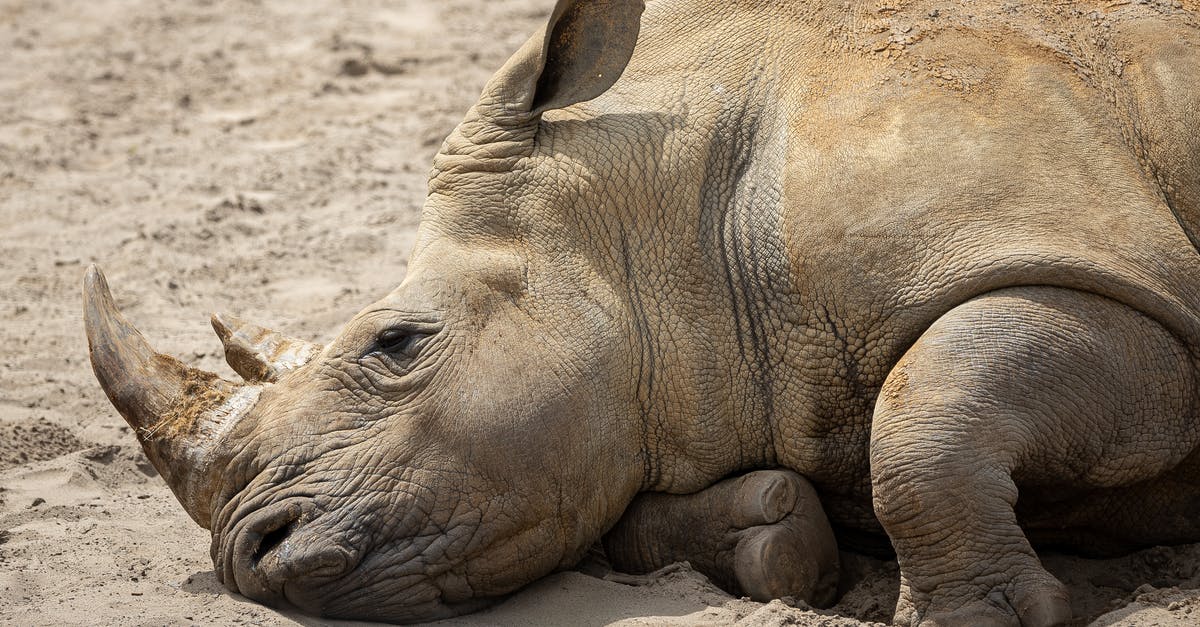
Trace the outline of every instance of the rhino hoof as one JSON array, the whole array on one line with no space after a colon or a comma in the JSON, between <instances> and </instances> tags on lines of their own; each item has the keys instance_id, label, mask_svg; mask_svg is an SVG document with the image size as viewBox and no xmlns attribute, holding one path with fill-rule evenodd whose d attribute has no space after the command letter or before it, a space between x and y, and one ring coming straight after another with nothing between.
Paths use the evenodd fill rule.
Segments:
<instances>
[{"instance_id":1,"label":"rhino hoof","mask_svg":"<svg viewBox=\"0 0 1200 627\"><path fill-rule=\"evenodd\" d=\"M688 496L650 493L639 496L604 542L611 563L619 570L637 574L651 572L673 562L685 561L731 593L762 600L791 596L820 607L832 603L836 594L839 567L836 542L813 487L797 473L781 470L764 470L728 479Z\"/></svg>"},{"instance_id":2,"label":"rhino hoof","mask_svg":"<svg viewBox=\"0 0 1200 627\"><path fill-rule=\"evenodd\" d=\"M951 597L926 600L922 609L915 603L907 586L902 586L895 619L896 624L914 627L949 627L959 625L978 625L988 627L1051 627L1068 623L1072 616L1068 595L1063 585L1047 574L1043 575L1030 571L994 588L983 598L964 599Z\"/></svg>"},{"instance_id":3,"label":"rhino hoof","mask_svg":"<svg viewBox=\"0 0 1200 627\"><path fill-rule=\"evenodd\" d=\"M734 554L733 574L741 593L755 600L764 601L785 596L792 596L819 607L830 605L836 597L839 569L837 547L832 531L812 487L797 474L786 471L758 471L747 476L740 492L747 497L757 495L757 499L744 501L743 514L753 513L762 523L742 529Z\"/></svg>"}]
</instances>

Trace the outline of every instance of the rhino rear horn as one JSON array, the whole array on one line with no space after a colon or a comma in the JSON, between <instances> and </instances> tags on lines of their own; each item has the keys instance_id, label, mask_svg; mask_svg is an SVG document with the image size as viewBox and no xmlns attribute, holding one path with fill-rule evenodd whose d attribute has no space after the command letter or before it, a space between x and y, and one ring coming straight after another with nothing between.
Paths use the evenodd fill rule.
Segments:
<instances>
[{"instance_id":1,"label":"rhino rear horn","mask_svg":"<svg viewBox=\"0 0 1200 627\"><path fill-rule=\"evenodd\" d=\"M226 359L232 369L249 382L275 382L282 374L305 364L321 351L321 346L276 332L244 321L232 315L216 313L211 316L212 327L222 342Z\"/></svg>"},{"instance_id":2,"label":"rhino rear horn","mask_svg":"<svg viewBox=\"0 0 1200 627\"><path fill-rule=\"evenodd\" d=\"M138 330L131 325L117 309L104 276L94 264L86 271L83 288L85 325L91 362L97 379L111 402L135 432L146 454L192 518L203 527L209 528L212 498L217 486L217 473L211 468L214 450L220 439L256 402L261 387L233 383L208 372L190 367L170 356L154 351Z\"/></svg>"}]
</instances>

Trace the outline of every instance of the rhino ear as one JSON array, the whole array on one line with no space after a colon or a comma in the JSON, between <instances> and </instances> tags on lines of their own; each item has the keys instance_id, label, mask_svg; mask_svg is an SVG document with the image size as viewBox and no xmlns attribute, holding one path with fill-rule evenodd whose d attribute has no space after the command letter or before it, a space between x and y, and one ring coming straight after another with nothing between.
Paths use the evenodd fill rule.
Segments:
<instances>
[{"instance_id":1,"label":"rhino ear","mask_svg":"<svg viewBox=\"0 0 1200 627\"><path fill-rule=\"evenodd\" d=\"M638 36L644 4L642 0L558 0L544 33L536 36L526 43L500 71L486 89L480 104L496 122L534 120L544 112L593 99L609 89L621 75L632 55Z\"/></svg>"},{"instance_id":2,"label":"rhino ear","mask_svg":"<svg viewBox=\"0 0 1200 627\"><path fill-rule=\"evenodd\" d=\"M211 324L223 344L227 363L247 382L274 382L285 372L305 364L321 350L320 346L251 324L228 314L212 314Z\"/></svg>"},{"instance_id":3,"label":"rhino ear","mask_svg":"<svg viewBox=\"0 0 1200 627\"><path fill-rule=\"evenodd\" d=\"M538 78L531 105L531 113L537 115L545 111L593 99L611 87L621 75L631 57L637 40L644 3L640 0L559 0L547 27L543 68Z\"/></svg>"}]
</instances>

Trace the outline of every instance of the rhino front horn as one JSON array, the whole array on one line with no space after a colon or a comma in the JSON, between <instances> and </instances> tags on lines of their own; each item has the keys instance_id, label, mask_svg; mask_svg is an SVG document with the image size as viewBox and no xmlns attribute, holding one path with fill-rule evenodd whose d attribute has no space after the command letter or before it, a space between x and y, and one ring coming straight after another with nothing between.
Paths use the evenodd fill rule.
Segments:
<instances>
[{"instance_id":1,"label":"rhino front horn","mask_svg":"<svg viewBox=\"0 0 1200 627\"><path fill-rule=\"evenodd\" d=\"M139 332L120 313L116 307L104 276L93 264L87 270L84 280L84 318L91 362L96 376L111 402L134 430L147 455L192 518L203 527L208 528L217 473L210 469L213 450L219 439L257 400L261 387L235 384L208 372L189 367L172 357L154 351Z\"/></svg>"}]
</instances>

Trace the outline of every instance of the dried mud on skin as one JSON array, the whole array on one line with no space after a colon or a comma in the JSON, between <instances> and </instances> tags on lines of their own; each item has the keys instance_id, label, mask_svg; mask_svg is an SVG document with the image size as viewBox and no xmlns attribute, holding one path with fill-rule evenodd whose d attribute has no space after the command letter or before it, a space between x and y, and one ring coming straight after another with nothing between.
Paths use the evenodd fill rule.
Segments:
<instances>
[{"instance_id":1,"label":"dried mud on skin","mask_svg":"<svg viewBox=\"0 0 1200 627\"><path fill-rule=\"evenodd\" d=\"M207 322L209 311L225 311L305 339L325 340L356 311L400 282L417 223L431 157L494 70L546 18L551 0L201 0L124 1L0 0L0 251L0 624L295 624L304 620L226 593L213 577L208 536L179 507L95 382L86 355L78 285L87 262L103 263L120 307L160 351L233 379ZM833 610L817 613L778 602L760 604L731 598L685 568L637 588L570 571L546 578L494 609L452 624L852 625L888 619L899 579L894 562L846 556L848 592ZM1047 555L1048 567L1070 585L1078 611L1102 625L1182 625L1200 622L1200 548L1160 548L1102 562Z\"/></svg>"}]
</instances>

